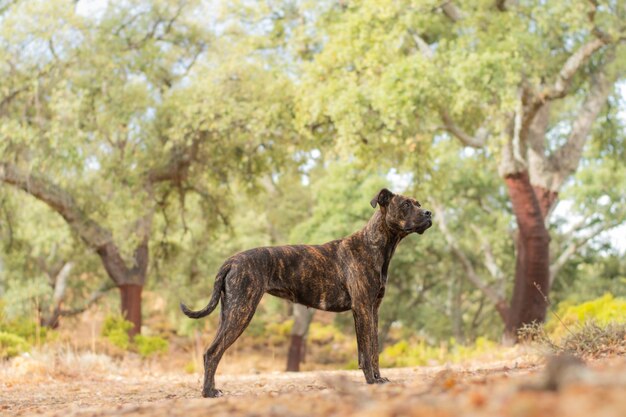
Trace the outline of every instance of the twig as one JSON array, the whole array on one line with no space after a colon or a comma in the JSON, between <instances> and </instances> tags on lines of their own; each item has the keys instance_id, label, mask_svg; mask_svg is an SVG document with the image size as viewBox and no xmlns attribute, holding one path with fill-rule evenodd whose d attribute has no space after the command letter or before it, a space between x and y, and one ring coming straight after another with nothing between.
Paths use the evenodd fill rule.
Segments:
<instances>
[{"instance_id":1,"label":"twig","mask_svg":"<svg viewBox=\"0 0 626 417\"><path fill-rule=\"evenodd\" d=\"M564 322L557 312L554 310L553 305L549 299L547 295L545 295L541 288L541 287L537 282L533 281L534 286L542 296L544 300L544 301L549 308L550 311L558 320L568 332L572 336L574 336L574 334L570 329Z\"/></svg>"}]
</instances>

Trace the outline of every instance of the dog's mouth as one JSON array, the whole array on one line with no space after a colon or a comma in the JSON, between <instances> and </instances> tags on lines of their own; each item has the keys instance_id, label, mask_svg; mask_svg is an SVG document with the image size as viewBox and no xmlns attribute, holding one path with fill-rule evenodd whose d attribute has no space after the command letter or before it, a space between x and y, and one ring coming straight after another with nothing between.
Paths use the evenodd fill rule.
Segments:
<instances>
[{"instance_id":1,"label":"dog's mouth","mask_svg":"<svg viewBox=\"0 0 626 417\"><path fill-rule=\"evenodd\" d=\"M405 229L406 232L410 233L415 232L421 235L422 234L429 228L432 226L432 220L428 219L430 220L426 220L417 226Z\"/></svg>"}]
</instances>

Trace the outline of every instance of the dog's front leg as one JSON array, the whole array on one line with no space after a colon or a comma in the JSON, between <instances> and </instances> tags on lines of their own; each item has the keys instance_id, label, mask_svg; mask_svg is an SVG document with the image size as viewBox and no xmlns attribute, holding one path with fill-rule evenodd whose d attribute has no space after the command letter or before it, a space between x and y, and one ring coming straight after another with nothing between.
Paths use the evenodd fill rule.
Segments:
<instances>
[{"instance_id":1,"label":"dog's front leg","mask_svg":"<svg viewBox=\"0 0 626 417\"><path fill-rule=\"evenodd\" d=\"M384 383L389 382L389 379L381 376L379 366L379 351L378 324L378 320L379 316L378 312L382 299L381 295L379 299L378 299L374 308L374 341L373 360L374 376L379 382Z\"/></svg>"},{"instance_id":2,"label":"dog's front leg","mask_svg":"<svg viewBox=\"0 0 626 417\"><path fill-rule=\"evenodd\" d=\"M368 384L380 383L384 382L379 377L377 378L374 372L374 355L379 354L375 349L376 330L375 327L374 313L370 307L363 306L353 306L353 314L355 322L355 326L359 356L361 359L361 366L366 380Z\"/></svg>"}]
</instances>

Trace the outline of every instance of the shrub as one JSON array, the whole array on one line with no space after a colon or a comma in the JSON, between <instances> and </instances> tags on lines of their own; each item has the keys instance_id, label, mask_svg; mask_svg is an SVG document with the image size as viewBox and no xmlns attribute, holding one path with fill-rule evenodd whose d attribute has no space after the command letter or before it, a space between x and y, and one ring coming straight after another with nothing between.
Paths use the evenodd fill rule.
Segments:
<instances>
[{"instance_id":1,"label":"shrub","mask_svg":"<svg viewBox=\"0 0 626 417\"><path fill-rule=\"evenodd\" d=\"M326 325L317 322L313 322L310 326L308 335L308 339L313 343L318 344L325 344L333 342L338 343L343 342L346 338L344 334L340 329L335 326L331 324Z\"/></svg>"},{"instance_id":2,"label":"shrub","mask_svg":"<svg viewBox=\"0 0 626 417\"><path fill-rule=\"evenodd\" d=\"M138 353L145 358L155 355L166 353L169 347L168 341L158 336L151 336L137 335L134 339Z\"/></svg>"},{"instance_id":3,"label":"shrub","mask_svg":"<svg viewBox=\"0 0 626 417\"><path fill-rule=\"evenodd\" d=\"M46 328L37 325L35 321L27 318L20 318L9 322L4 322L0 321L0 331L16 335L30 343L34 343L38 340L42 342L46 341L51 332ZM38 331L40 335L36 335Z\"/></svg>"},{"instance_id":4,"label":"shrub","mask_svg":"<svg viewBox=\"0 0 626 417\"><path fill-rule=\"evenodd\" d=\"M281 345L287 342L289 338L293 324L293 320L290 319L283 322L273 322L269 323L265 326L263 338L267 341L272 345Z\"/></svg>"},{"instance_id":5,"label":"shrub","mask_svg":"<svg viewBox=\"0 0 626 417\"><path fill-rule=\"evenodd\" d=\"M395 344L387 347L382 352L379 359L382 367L391 367L418 366L425 365L434 360L440 360L443 352L440 348L428 346L423 340L415 344L410 344L405 340L401 340Z\"/></svg>"},{"instance_id":6,"label":"shrub","mask_svg":"<svg viewBox=\"0 0 626 417\"><path fill-rule=\"evenodd\" d=\"M192 374L196 372L196 365L194 361L189 361L191 362L187 362L184 367L184 371L189 374Z\"/></svg>"},{"instance_id":7,"label":"shrub","mask_svg":"<svg viewBox=\"0 0 626 417\"><path fill-rule=\"evenodd\" d=\"M582 327L572 334L569 334L562 339L558 351L582 357L601 357L609 355L617 355L626 353L626 324L613 322L608 324L600 325L593 321L586 321Z\"/></svg>"},{"instance_id":8,"label":"shrub","mask_svg":"<svg viewBox=\"0 0 626 417\"><path fill-rule=\"evenodd\" d=\"M602 297L575 305L570 302L560 303L555 314L545 326L538 324L526 326L519 331L520 339L531 340L554 353L566 353L589 358L626 353L626 300L622 298L615 298L610 294L606 294Z\"/></svg>"},{"instance_id":9,"label":"shrub","mask_svg":"<svg viewBox=\"0 0 626 417\"><path fill-rule=\"evenodd\" d=\"M23 338L17 335L0 331L0 359L7 359L18 355L23 352L27 351L29 349L29 345L27 341Z\"/></svg>"},{"instance_id":10,"label":"shrub","mask_svg":"<svg viewBox=\"0 0 626 417\"><path fill-rule=\"evenodd\" d=\"M497 344L483 337L479 337L473 344L467 345L458 344L455 339L451 339L448 343L444 343L439 346L431 346L422 341L412 344L405 340L399 342L384 349L379 358L381 366L386 367L420 366L435 363L459 362L478 357L494 350Z\"/></svg>"},{"instance_id":11,"label":"shrub","mask_svg":"<svg viewBox=\"0 0 626 417\"><path fill-rule=\"evenodd\" d=\"M611 323L626 323L626 299L622 298L615 298L612 294L608 293L601 297L576 305L566 301L559 304L557 308L556 315L549 320L546 325L546 331L554 338L559 339L568 334L568 327L571 332L573 327L581 327L588 321L592 321L598 326L605 326Z\"/></svg>"},{"instance_id":12,"label":"shrub","mask_svg":"<svg viewBox=\"0 0 626 417\"><path fill-rule=\"evenodd\" d=\"M124 350L128 349L130 345L130 339L127 332L133 327L133 324L120 316L107 316L104 321L101 334L112 344Z\"/></svg>"}]
</instances>

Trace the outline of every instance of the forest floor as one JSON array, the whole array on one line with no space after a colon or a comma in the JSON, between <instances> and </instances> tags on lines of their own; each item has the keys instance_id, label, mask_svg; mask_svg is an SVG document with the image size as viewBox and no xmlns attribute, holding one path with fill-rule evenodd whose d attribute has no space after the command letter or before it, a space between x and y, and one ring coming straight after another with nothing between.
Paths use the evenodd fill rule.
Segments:
<instances>
[{"instance_id":1,"label":"forest floor","mask_svg":"<svg viewBox=\"0 0 626 417\"><path fill-rule=\"evenodd\" d=\"M151 366L124 366L95 356L81 358L75 366L39 367L26 358L16 358L9 364L0 364L0 416L187 416L266 416L400 416L525 416L626 416L626 357L616 357L593 361L583 365L556 360L546 367L545 360L513 360L488 362L479 364L387 369L382 373L393 382L374 386L365 385L361 371L321 371L294 373L276 372L217 376L217 387L224 391L224 397L213 399L200 398L201 378L199 373L190 374L160 371Z\"/></svg>"}]
</instances>

